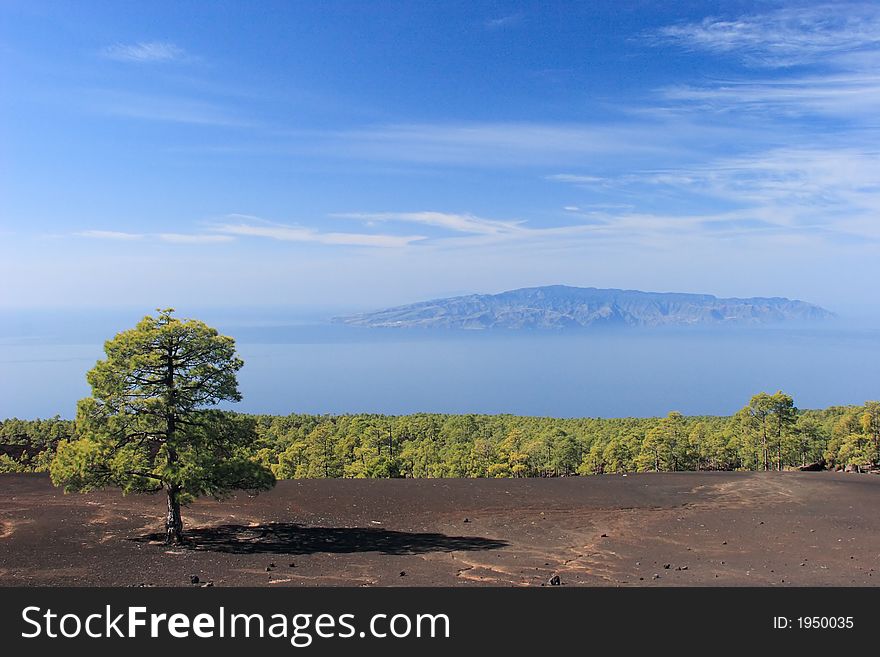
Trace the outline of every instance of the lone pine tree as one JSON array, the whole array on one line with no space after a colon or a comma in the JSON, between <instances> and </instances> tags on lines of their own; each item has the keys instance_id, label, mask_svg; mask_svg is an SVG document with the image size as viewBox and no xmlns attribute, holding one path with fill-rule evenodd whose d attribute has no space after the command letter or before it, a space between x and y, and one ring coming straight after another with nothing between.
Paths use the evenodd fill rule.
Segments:
<instances>
[{"instance_id":1,"label":"lone pine tree","mask_svg":"<svg viewBox=\"0 0 880 657\"><path fill-rule=\"evenodd\" d=\"M87 491L115 485L127 493L167 493L166 543L182 542L181 505L206 494L219 499L234 490L255 492L271 488L276 480L270 471L250 458L249 449L256 437L253 420L211 408L220 402L241 400L235 375L244 363L236 356L234 341L198 320L174 318L171 308L143 318L134 328L120 333L103 345L107 357L86 374L93 394L77 403L76 440L60 443L50 469L52 481L67 491Z\"/></svg>"}]
</instances>

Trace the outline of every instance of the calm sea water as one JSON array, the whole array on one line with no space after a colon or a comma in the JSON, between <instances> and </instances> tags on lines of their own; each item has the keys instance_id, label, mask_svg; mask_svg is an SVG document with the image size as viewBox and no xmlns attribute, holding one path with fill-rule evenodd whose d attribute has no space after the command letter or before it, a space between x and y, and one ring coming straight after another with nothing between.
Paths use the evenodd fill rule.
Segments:
<instances>
[{"instance_id":1,"label":"calm sea water","mask_svg":"<svg viewBox=\"0 0 880 657\"><path fill-rule=\"evenodd\" d=\"M798 406L810 408L880 399L880 330L871 328L749 329L723 331L687 330L657 332L633 330L620 333L435 333L415 331L380 331L325 325L303 325L282 321L221 320L213 324L236 339L245 364L238 378L244 401L233 407L246 412L279 413L411 412L498 413L563 416L651 416L677 410L687 414L729 414L742 407L753 393L781 389L793 395ZM14 322L0 317L0 417L74 416L76 400L88 394L84 374L102 355L102 339L133 323L92 318L89 323Z\"/></svg>"}]
</instances>

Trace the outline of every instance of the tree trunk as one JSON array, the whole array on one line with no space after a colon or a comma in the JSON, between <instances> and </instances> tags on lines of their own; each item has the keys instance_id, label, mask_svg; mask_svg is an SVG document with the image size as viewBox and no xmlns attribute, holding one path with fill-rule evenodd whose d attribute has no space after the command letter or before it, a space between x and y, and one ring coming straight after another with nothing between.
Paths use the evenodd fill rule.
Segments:
<instances>
[{"instance_id":1,"label":"tree trunk","mask_svg":"<svg viewBox=\"0 0 880 657\"><path fill-rule=\"evenodd\" d=\"M167 461L169 466L174 466L179 459L175 448L176 419L175 410L176 393L174 375L174 358L173 347L168 345L166 378L168 410L166 414L166 437ZM180 544L182 540L182 524L179 498L180 488L177 484L166 483L167 501L166 532L166 544Z\"/></svg>"},{"instance_id":2,"label":"tree trunk","mask_svg":"<svg viewBox=\"0 0 880 657\"><path fill-rule=\"evenodd\" d=\"M179 493L179 489L173 485L166 488L167 494L167 503L166 534L165 543L171 545L179 544L183 541L182 532L182 522L180 510Z\"/></svg>"}]
</instances>

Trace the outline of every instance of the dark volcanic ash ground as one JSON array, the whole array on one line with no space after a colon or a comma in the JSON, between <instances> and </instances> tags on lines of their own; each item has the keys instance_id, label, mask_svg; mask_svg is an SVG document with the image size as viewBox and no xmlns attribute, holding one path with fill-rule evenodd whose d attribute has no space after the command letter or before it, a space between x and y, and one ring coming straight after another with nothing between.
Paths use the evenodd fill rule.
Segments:
<instances>
[{"instance_id":1,"label":"dark volcanic ash ground","mask_svg":"<svg viewBox=\"0 0 880 657\"><path fill-rule=\"evenodd\" d=\"M253 498L243 494L222 502L200 500L183 511L189 544L170 548L160 542L164 502L160 496L123 496L116 491L66 495L53 487L45 475L0 475L0 585L194 586L192 579L218 586L414 586L541 586L558 574L563 586L702 586L875 585L880 579L880 476L821 473L675 473L513 480L284 480L272 491Z\"/></svg>"}]
</instances>

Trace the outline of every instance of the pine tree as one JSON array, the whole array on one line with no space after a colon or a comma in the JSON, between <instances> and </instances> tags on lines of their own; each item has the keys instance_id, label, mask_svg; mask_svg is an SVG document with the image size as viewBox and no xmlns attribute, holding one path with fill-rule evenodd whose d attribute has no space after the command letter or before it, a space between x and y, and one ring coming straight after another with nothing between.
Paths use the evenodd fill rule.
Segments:
<instances>
[{"instance_id":1,"label":"pine tree","mask_svg":"<svg viewBox=\"0 0 880 657\"><path fill-rule=\"evenodd\" d=\"M76 421L77 440L61 442L50 468L53 482L68 491L86 491L115 485L125 492L154 493L164 491L167 499L166 543L182 542L181 506L204 494L219 498L238 488L255 492L273 487L275 476L248 454L256 437L254 420L211 408L220 402L241 400L235 375L244 363L236 356L233 339L197 320L182 320L173 316L173 309L160 310L157 317L145 316L133 329L122 332L104 344L106 356L86 375L93 394L79 402Z\"/></svg>"}]
</instances>

